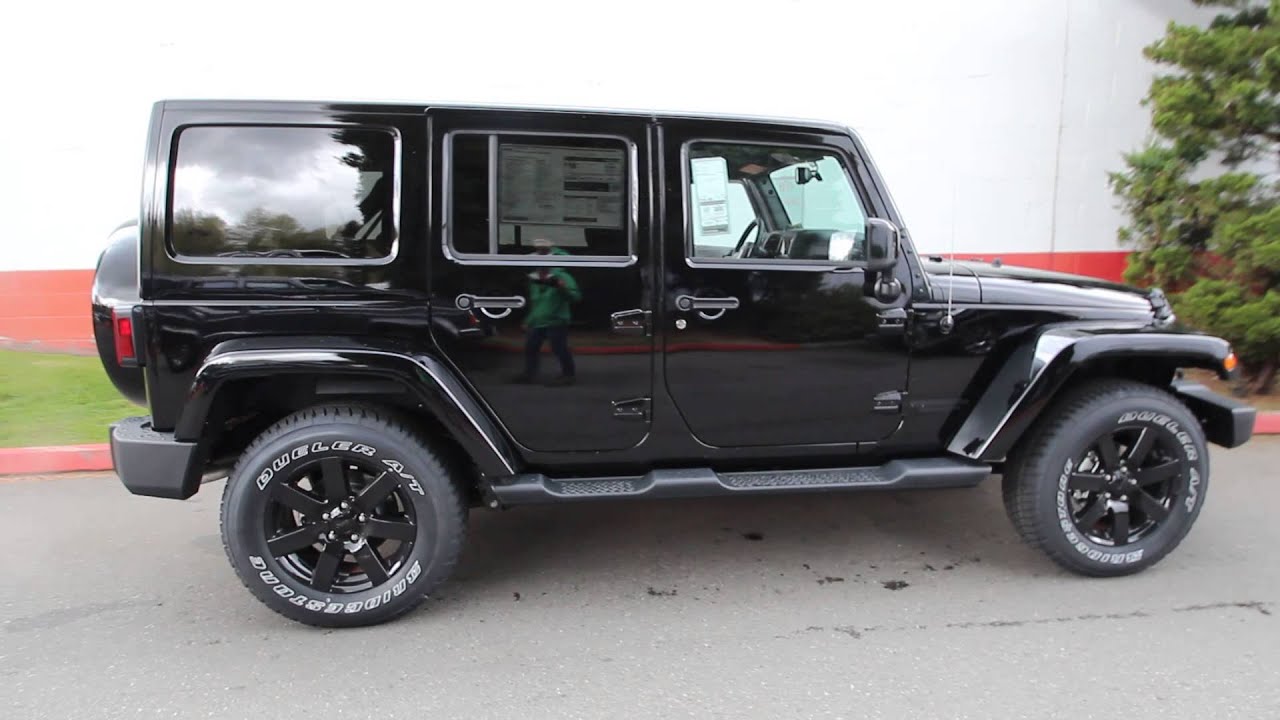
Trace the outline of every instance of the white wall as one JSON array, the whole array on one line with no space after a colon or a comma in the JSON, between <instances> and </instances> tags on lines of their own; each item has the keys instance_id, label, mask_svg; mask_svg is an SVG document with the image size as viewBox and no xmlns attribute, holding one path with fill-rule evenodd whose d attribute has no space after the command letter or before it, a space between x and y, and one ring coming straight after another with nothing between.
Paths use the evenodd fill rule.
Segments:
<instances>
[{"instance_id":1,"label":"white wall","mask_svg":"<svg viewBox=\"0 0 1280 720\"><path fill-rule=\"evenodd\" d=\"M1114 249L1119 216L1106 185L1106 171L1120 167L1120 153L1138 145L1147 134L1147 111L1138 105L1151 73L1139 49L1160 35L1169 18L1191 21L1208 17L1185 0L810 0L777 0L763 4L692 0L439 3L349 2L146 2L118 3L34 3L8 15L6 41L0 44L0 94L7 108L0 116L8 171L0 175L0 201L5 230L0 270L90 267L109 229L136 213L142 149L150 105L156 99L220 97L337 100L459 101L672 109L811 117L853 124L869 143L922 250L944 250L954 237L959 249L980 252Z\"/></svg>"}]
</instances>

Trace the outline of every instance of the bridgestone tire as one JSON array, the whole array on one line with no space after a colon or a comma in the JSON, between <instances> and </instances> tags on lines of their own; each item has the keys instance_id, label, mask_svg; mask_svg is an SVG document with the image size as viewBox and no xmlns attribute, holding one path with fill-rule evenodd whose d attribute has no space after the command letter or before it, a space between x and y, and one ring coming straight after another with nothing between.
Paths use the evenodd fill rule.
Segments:
<instances>
[{"instance_id":1,"label":"bridgestone tire","mask_svg":"<svg viewBox=\"0 0 1280 720\"><path fill-rule=\"evenodd\" d=\"M465 536L467 507L457 482L429 441L393 415L367 407L330 406L307 409L286 417L267 429L246 449L228 479L222 501L222 537L228 559L245 586L269 608L290 619L316 626L347 627L371 625L397 618L417 606L450 575L458 559ZM388 580L365 589L346 592L319 592L290 572L268 551L265 526L276 485L289 482L290 463L322 460L327 457L364 462L394 475L393 494L410 499L417 521L403 561L390 570Z\"/></svg>"},{"instance_id":2,"label":"bridgestone tire","mask_svg":"<svg viewBox=\"0 0 1280 720\"><path fill-rule=\"evenodd\" d=\"M1011 456L1003 477L1003 499L1008 514L1020 536L1065 569L1088 576L1118 576L1136 573L1158 562L1183 540L1203 507L1209 479L1208 451L1202 429L1193 414L1171 394L1142 383L1117 380L1097 380L1073 389L1051 407ZM1079 481L1071 473L1084 471L1085 462L1078 461L1104 433L1132 432L1134 427L1155 432L1154 440L1172 449L1162 457L1178 463L1181 474L1167 481L1167 516L1128 544L1114 545L1096 540L1079 528L1079 515L1072 515L1073 489Z\"/></svg>"}]
</instances>

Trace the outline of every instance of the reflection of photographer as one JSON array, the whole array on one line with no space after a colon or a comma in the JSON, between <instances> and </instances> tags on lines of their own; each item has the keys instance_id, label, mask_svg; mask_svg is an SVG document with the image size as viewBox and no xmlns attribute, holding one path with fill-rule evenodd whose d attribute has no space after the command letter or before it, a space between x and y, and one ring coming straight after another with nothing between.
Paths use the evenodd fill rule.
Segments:
<instances>
[{"instance_id":1,"label":"reflection of photographer","mask_svg":"<svg viewBox=\"0 0 1280 720\"><path fill-rule=\"evenodd\" d=\"M547 340L560 365L561 375L550 384L571 385L575 379L575 365L568 343L568 328L571 318L571 304L580 299L581 293L573 277L562 268L540 268L529 273L529 311L522 325L527 332L524 373L517 378L517 382L531 382L537 374L542 344ZM564 251L553 247L549 240L539 238L534 241L535 252L540 255L566 255Z\"/></svg>"}]
</instances>

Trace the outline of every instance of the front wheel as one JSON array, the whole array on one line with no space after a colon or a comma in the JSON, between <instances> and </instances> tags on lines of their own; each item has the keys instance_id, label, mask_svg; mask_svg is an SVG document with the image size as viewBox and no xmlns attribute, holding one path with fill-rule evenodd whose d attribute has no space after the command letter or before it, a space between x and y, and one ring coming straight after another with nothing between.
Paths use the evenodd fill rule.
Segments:
<instances>
[{"instance_id":1,"label":"front wheel","mask_svg":"<svg viewBox=\"0 0 1280 720\"><path fill-rule=\"evenodd\" d=\"M1137 382L1106 380L1078 387L1055 404L1013 455L1002 480L1005 507L1020 536L1066 569L1085 575L1110 576L1130 574L1154 564L1181 543L1202 508L1208 482L1208 456L1204 435L1194 415L1170 394Z\"/></svg>"},{"instance_id":2,"label":"front wheel","mask_svg":"<svg viewBox=\"0 0 1280 720\"><path fill-rule=\"evenodd\" d=\"M466 508L456 483L430 445L402 423L371 408L336 406L309 409L287 417L269 428L249 446L229 478L222 502L222 535L228 558L242 581L254 595L276 612L303 623L331 627L368 625L387 621L412 609L449 575L459 556L465 530Z\"/></svg>"}]
</instances>

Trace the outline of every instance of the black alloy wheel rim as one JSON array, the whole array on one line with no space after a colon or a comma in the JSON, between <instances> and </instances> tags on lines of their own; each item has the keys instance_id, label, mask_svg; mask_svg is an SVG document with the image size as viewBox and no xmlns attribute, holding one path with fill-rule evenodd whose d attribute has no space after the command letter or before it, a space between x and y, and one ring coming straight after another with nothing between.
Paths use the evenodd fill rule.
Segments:
<instances>
[{"instance_id":1,"label":"black alloy wheel rim","mask_svg":"<svg viewBox=\"0 0 1280 720\"><path fill-rule=\"evenodd\" d=\"M417 542L418 524L415 509L398 477L372 463L340 457L328 457L299 464L286 479L274 482L266 509L264 530L268 552L293 579L321 593L354 593L380 586L402 568Z\"/></svg>"},{"instance_id":2,"label":"black alloy wheel rim","mask_svg":"<svg viewBox=\"0 0 1280 720\"><path fill-rule=\"evenodd\" d=\"M1102 545L1121 547L1134 543L1149 535L1165 522L1175 507L1186 472L1180 446L1168 432L1150 425L1132 425L1111 429L1094 439L1076 459L1067 481L1067 502L1074 526L1092 542Z\"/></svg>"}]
</instances>

